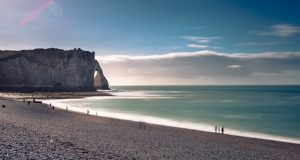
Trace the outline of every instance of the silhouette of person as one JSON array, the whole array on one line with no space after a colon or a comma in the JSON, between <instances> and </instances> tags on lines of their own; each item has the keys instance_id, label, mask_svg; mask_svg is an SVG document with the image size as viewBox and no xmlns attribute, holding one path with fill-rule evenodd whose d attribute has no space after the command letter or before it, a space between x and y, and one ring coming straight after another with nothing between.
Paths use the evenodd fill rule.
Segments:
<instances>
[{"instance_id":1,"label":"silhouette of person","mask_svg":"<svg viewBox=\"0 0 300 160\"><path fill-rule=\"evenodd\" d=\"M217 132L217 125L215 125L215 132Z\"/></svg>"},{"instance_id":2,"label":"silhouette of person","mask_svg":"<svg viewBox=\"0 0 300 160\"><path fill-rule=\"evenodd\" d=\"M220 127L217 127L218 131L219 134L220 132Z\"/></svg>"},{"instance_id":3,"label":"silhouette of person","mask_svg":"<svg viewBox=\"0 0 300 160\"><path fill-rule=\"evenodd\" d=\"M221 129L222 133L223 135L224 133L224 129L223 125Z\"/></svg>"}]
</instances>

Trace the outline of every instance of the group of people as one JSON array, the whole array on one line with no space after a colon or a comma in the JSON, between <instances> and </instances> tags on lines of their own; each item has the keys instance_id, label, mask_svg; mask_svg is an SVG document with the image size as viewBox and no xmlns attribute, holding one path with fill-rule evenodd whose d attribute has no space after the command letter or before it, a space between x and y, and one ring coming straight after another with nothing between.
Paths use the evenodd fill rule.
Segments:
<instances>
[{"instance_id":1,"label":"group of people","mask_svg":"<svg viewBox=\"0 0 300 160\"><path fill-rule=\"evenodd\" d=\"M215 125L215 131L216 133L220 133L224 134L224 128L225 127L221 126L222 127Z\"/></svg>"}]
</instances>

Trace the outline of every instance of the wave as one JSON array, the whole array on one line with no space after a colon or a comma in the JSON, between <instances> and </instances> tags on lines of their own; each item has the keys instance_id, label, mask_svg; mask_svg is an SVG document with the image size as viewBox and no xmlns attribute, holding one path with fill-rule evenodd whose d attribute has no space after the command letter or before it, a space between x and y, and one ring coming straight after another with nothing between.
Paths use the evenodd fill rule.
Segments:
<instances>
[{"instance_id":1,"label":"wave","mask_svg":"<svg viewBox=\"0 0 300 160\"><path fill-rule=\"evenodd\" d=\"M138 122L142 122L159 125L174 127L188 129L203 131L210 132L214 132L214 125L202 123L196 123L184 121L178 121L165 118L141 115L134 113L120 113L115 111L105 110L104 109L88 107L84 104L73 104L69 102L83 101L80 99L64 99L62 100L43 100L43 103L50 103L54 106L59 108L64 109L68 106L68 110L72 110L72 111L81 113L85 113L89 112L89 114L104 117L119 119L124 120L128 120ZM225 128L225 133L229 135L254 138L278 141L291 143L300 144L300 139L273 135L261 133L244 131L236 130L228 128ZM103 97L100 98L103 99ZM92 98L87 98L90 99Z\"/></svg>"}]
</instances>

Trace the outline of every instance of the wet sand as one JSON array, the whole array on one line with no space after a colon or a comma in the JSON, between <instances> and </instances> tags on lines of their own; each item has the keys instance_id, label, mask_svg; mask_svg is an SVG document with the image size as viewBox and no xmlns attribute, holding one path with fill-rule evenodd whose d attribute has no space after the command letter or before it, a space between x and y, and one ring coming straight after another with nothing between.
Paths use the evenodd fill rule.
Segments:
<instances>
[{"instance_id":1,"label":"wet sand","mask_svg":"<svg viewBox=\"0 0 300 160\"><path fill-rule=\"evenodd\" d=\"M249 138L218 134L156 125L144 124L140 129L140 123L101 117L70 112L58 109L53 109L45 104L33 103L29 105L25 102L0 100L0 159L206 159L283 159L287 160L292 159L300 159L300 145L296 144ZM6 106L4 109L2 105Z\"/></svg>"}]
</instances>

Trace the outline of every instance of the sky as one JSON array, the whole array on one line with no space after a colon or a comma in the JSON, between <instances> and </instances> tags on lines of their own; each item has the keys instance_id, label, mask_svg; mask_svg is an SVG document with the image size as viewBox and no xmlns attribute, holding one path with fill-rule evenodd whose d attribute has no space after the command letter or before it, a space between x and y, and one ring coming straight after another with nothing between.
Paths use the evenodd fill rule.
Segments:
<instances>
[{"instance_id":1,"label":"sky","mask_svg":"<svg viewBox=\"0 0 300 160\"><path fill-rule=\"evenodd\" d=\"M34 0L21 1L17 0L0 0L0 50L15 50L41 48L56 48L69 49L78 48L96 52L96 57L99 61L111 85L240 85L273 84L300 84L300 1L296 0L172 0Z\"/></svg>"}]
</instances>

